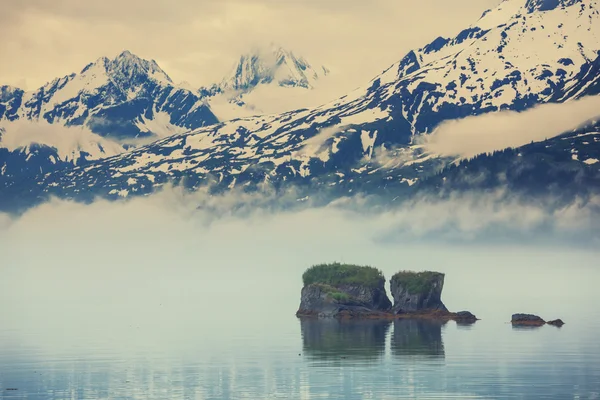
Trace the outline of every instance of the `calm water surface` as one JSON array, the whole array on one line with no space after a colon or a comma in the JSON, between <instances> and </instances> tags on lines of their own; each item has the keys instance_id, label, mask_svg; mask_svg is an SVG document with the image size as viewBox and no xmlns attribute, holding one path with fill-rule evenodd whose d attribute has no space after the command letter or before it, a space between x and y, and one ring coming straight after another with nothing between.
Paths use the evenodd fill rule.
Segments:
<instances>
[{"instance_id":1,"label":"calm water surface","mask_svg":"<svg viewBox=\"0 0 600 400\"><path fill-rule=\"evenodd\" d=\"M428 263L447 273L443 299L451 310L469 309L482 319L473 325L415 320L350 322L299 320L293 316L299 302L299 276L309 262L298 262L294 269L283 270L278 262L262 275L255 269L228 270L226 265L209 269L148 265L141 271L130 268L72 268L59 275L57 266L45 269L24 265L4 266L0 294L0 399L440 399L600 399L600 299L596 287L600 277L596 269L597 254L579 255L515 256L502 251L493 256L457 252L456 258L443 255L444 260ZM534 312L546 319L561 318L567 323L561 329L550 326L517 330L507 323L512 312ZM398 268L394 258L387 255L375 264L383 266L388 277ZM462 266L470 256L477 268ZM550 265L553 259L561 266Z\"/></svg>"},{"instance_id":2,"label":"calm water surface","mask_svg":"<svg viewBox=\"0 0 600 400\"><path fill-rule=\"evenodd\" d=\"M198 399L327 398L331 399L468 398L512 399L537 398L570 399L597 399L600 393L600 346L596 337L600 325L597 320L570 321L561 329L550 327L516 329L500 321L480 321L473 325L415 320L350 322L298 320L292 317L273 320L258 318L256 326L241 324L210 324L204 328L213 335L198 334L177 346L162 346L145 342L146 334L130 334L126 349L115 349L110 329L105 330L104 342L69 344L69 332L65 332L61 351L52 351L43 345L46 339L42 331L23 339L24 332L15 332L4 327L0 338L1 348L0 383L3 389L1 398L52 399ZM39 347L18 345L22 342L39 343Z\"/></svg>"}]
</instances>

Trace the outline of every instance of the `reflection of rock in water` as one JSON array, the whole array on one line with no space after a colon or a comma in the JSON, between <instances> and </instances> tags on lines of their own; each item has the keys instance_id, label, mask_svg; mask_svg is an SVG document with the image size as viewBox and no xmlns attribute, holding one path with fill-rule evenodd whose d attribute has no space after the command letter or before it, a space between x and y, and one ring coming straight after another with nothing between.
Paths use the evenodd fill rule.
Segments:
<instances>
[{"instance_id":1,"label":"reflection of rock in water","mask_svg":"<svg viewBox=\"0 0 600 400\"><path fill-rule=\"evenodd\" d=\"M300 319L304 353L310 357L321 359L340 359L345 358L350 359L373 360L382 357L385 351L385 339L391 325L391 321L362 320L314 319Z\"/></svg>"},{"instance_id":2,"label":"reflection of rock in water","mask_svg":"<svg viewBox=\"0 0 600 400\"><path fill-rule=\"evenodd\" d=\"M458 330L469 330L473 328L476 322L476 321L471 320L469 321L463 321L459 320L455 322Z\"/></svg>"},{"instance_id":3,"label":"reflection of rock in water","mask_svg":"<svg viewBox=\"0 0 600 400\"><path fill-rule=\"evenodd\" d=\"M414 355L441 357L445 357L444 347L441 334L442 328L447 322L441 321L418 319L401 319L394 321L394 329L391 343L392 353L397 356Z\"/></svg>"},{"instance_id":4,"label":"reflection of rock in water","mask_svg":"<svg viewBox=\"0 0 600 400\"><path fill-rule=\"evenodd\" d=\"M542 325L524 325L512 324L512 330L517 331L527 331L536 330L540 328L541 328Z\"/></svg>"}]
</instances>

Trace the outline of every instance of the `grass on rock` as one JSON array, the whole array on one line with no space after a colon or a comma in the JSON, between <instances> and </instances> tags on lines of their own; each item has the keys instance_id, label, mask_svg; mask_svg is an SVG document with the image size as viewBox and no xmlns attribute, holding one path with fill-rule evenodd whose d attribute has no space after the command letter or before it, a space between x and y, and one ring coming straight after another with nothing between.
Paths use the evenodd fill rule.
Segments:
<instances>
[{"instance_id":1,"label":"grass on rock","mask_svg":"<svg viewBox=\"0 0 600 400\"><path fill-rule=\"evenodd\" d=\"M325 284L319 283L317 283L312 285L318 286L322 291L323 291L330 297L338 301L339 302L343 302L347 301L351 299L351 296L346 293L342 292L336 288L332 286Z\"/></svg>"},{"instance_id":2,"label":"grass on rock","mask_svg":"<svg viewBox=\"0 0 600 400\"><path fill-rule=\"evenodd\" d=\"M397 283L406 289L410 294L428 292L432 284L438 280L444 277L443 273L428 271L421 272L407 271L400 271L394 275L391 279L392 284Z\"/></svg>"},{"instance_id":3,"label":"grass on rock","mask_svg":"<svg viewBox=\"0 0 600 400\"><path fill-rule=\"evenodd\" d=\"M378 269L368 266L362 266L350 264L332 263L330 264L321 264L312 266L305 271L302 277L305 286L312 284L319 283L332 286L345 285L362 285L374 288L378 287L385 279L382 272Z\"/></svg>"}]
</instances>

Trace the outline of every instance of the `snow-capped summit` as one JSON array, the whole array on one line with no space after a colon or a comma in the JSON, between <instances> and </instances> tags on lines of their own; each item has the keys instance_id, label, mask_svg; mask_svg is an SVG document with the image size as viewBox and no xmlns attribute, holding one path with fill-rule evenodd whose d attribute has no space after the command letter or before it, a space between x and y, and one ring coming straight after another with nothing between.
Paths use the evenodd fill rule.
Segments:
<instances>
[{"instance_id":1,"label":"snow-capped summit","mask_svg":"<svg viewBox=\"0 0 600 400\"><path fill-rule=\"evenodd\" d=\"M173 85L171 78L159 67L155 60L145 60L135 55L127 50L124 51L111 60L103 56L94 63L89 64L81 71L82 75L89 68L93 68L94 64L101 64L109 76L122 84L129 85L133 85L140 80L149 79L165 84L169 84Z\"/></svg>"},{"instance_id":2,"label":"snow-capped summit","mask_svg":"<svg viewBox=\"0 0 600 400\"><path fill-rule=\"evenodd\" d=\"M256 47L242 55L222 81L209 88L201 88L199 92L201 96L208 98L210 105L220 120L227 120L254 115L278 113L300 108L315 106L329 100L330 97L324 98L318 90L323 80L331 72L324 66L314 67L303 57L296 55L291 51L273 43L265 47Z\"/></svg>"},{"instance_id":3,"label":"snow-capped summit","mask_svg":"<svg viewBox=\"0 0 600 400\"><path fill-rule=\"evenodd\" d=\"M240 57L229 75L225 77L219 86L224 91L230 90L241 91L247 91L261 84L268 84L273 83L283 87L292 87L313 88L318 80L328 74L329 70L323 66L314 68L302 57L295 56L293 52L275 44L271 44L268 48L256 48Z\"/></svg>"},{"instance_id":4,"label":"snow-capped summit","mask_svg":"<svg viewBox=\"0 0 600 400\"><path fill-rule=\"evenodd\" d=\"M65 125L85 125L95 133L125 141L141 137L162 137L218 122L216 118L204 101L194 91L175 85L170 78L158 65L155 60L145 60L128 51L124 51L112 59L101 57L84 67L80 73L73 73L61 78L57 78L38 89L30 92L3 87L0 93L0 120L26 119L35 121L42 119L49 123L59 123Z\"/></svg>"}]
</instances>

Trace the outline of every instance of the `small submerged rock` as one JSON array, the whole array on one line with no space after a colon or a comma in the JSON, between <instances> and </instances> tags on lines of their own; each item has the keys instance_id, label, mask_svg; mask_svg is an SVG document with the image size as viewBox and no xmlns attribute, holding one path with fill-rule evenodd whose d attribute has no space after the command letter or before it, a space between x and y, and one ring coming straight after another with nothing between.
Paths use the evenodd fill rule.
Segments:
<instances>
[{"instance_id":1,"label":"small submerged rock","mask_svg":"<svg viewBox=\"0 0 600 400\"><path fill-rule=\"evenodd\" d=\"M454 318L453 318L456 322L465 323L472 323L478 320L478 319L475 315L468 311L460 311L455 313L454 314Z\"/></svg>"},{"instance_id":2,"label":"small submerged rock","mask_svg":"<svg viewBox=\"0 0 600 400\"><path fill-rule=\"evenodd\" d=\"M531 314L527 314L519 313L517 314L513 314L511 318L511 323L514 325L521 325L538 326L543 326L546 322L541 317Z\"/></svg>"},{"instance_id":3,"label":"small submerged rock","mask_svg":"<svg viewBox=\"0 0 600 400\"><path fill-rule=\"evenodd\" d=\"M539 316L531 314L513 314L511 319L511 323L515 326L541 326L546 324L551 325L558 327L561 327L565 323L560 319L552 320L547 322Z\"/></svg>"}]
</instances>

